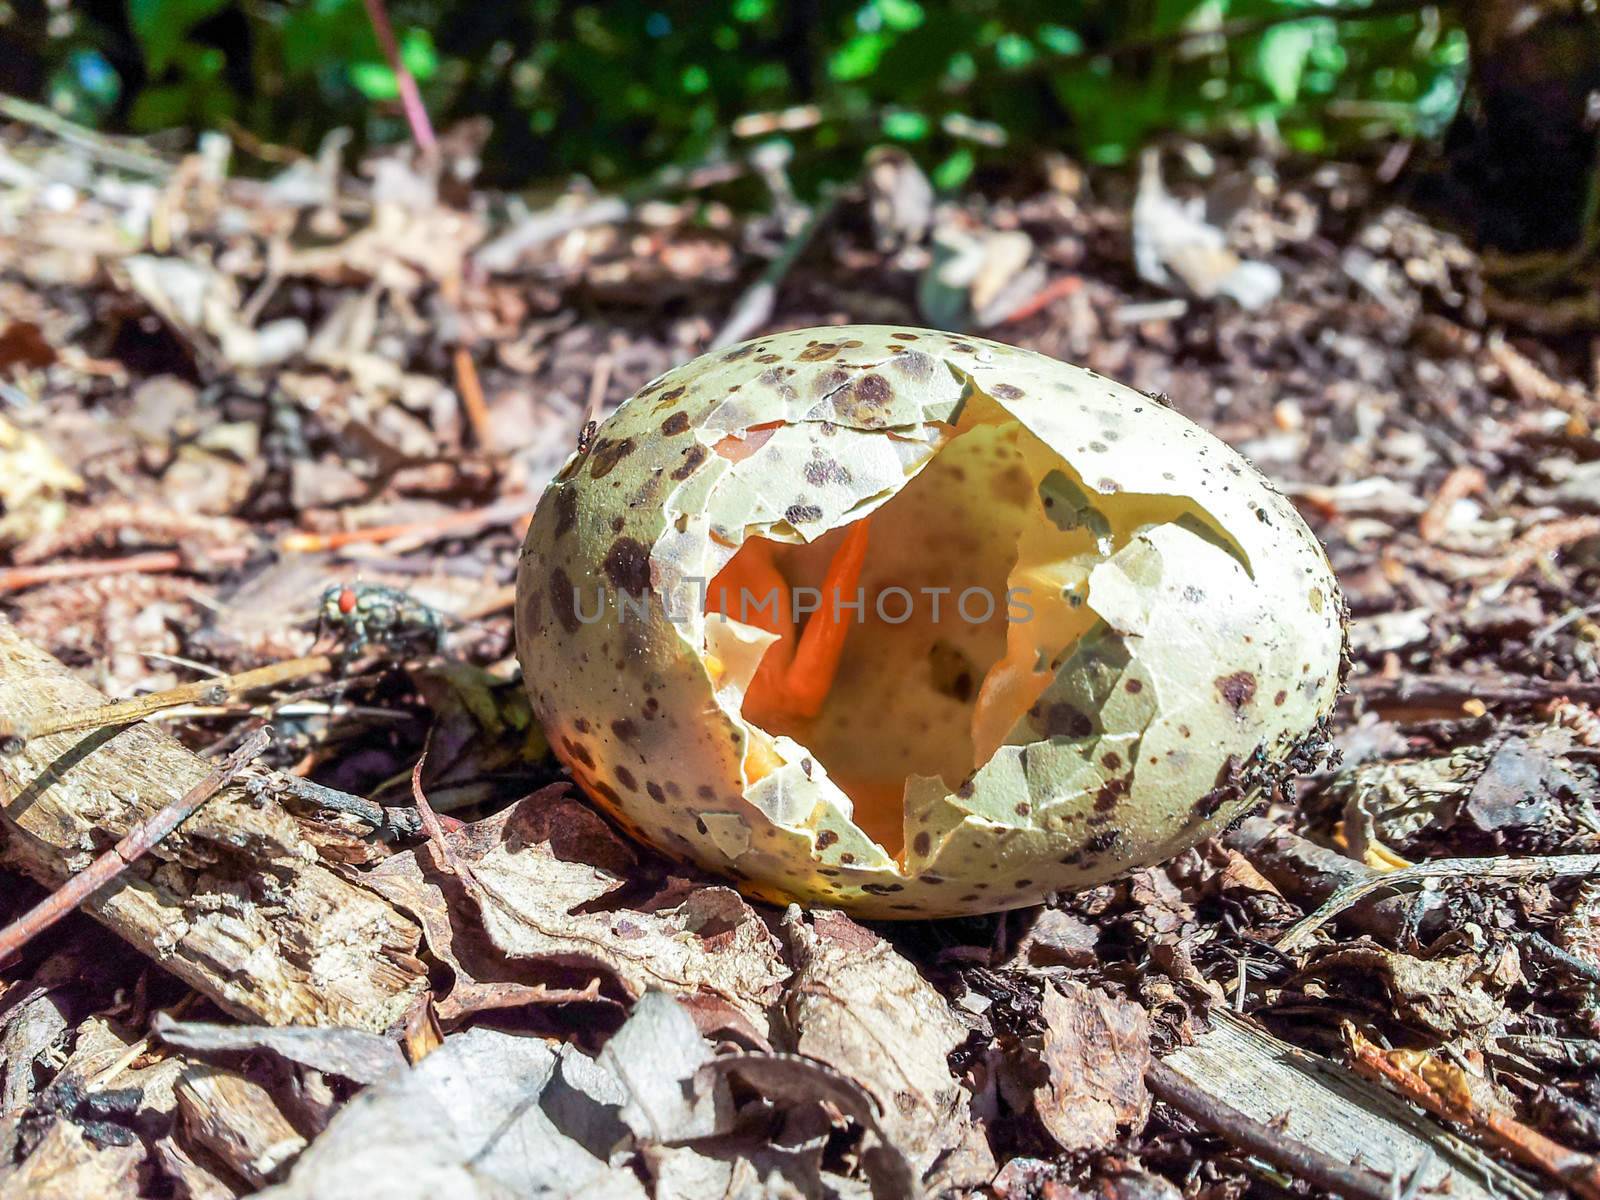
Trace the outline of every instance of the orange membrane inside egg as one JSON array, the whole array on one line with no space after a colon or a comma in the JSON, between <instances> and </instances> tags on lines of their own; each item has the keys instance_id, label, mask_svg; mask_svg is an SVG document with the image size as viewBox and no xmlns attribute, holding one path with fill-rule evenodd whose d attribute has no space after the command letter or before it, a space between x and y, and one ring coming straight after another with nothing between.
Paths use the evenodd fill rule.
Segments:
<instances>
[{"instance_id":1,"label":"orange membrane inside egg","mask_svg":"<svg viewBox=\"0 0 1600 1200\"><path fill-rule=\"evenodd\" d=\"M929 462L873 513L803 544L749 535L707 589L705 610L774 636L745 686L739 713L752 730L744 760L745 781L752 784L783 765L772 738L787 737L802 746L852 802L854 822L891 854L903 850L906 785L913 778L936 778L955 791L1009 739L1051 679L1064 654L1095 619L1086 606L1070 606L1063 594L1082 582L1082 564L1098 557L1095 534L1078 523L1053 519L1048 503L1062 462L1010 419L976 405ZM737 463L755 454L772 435L775 424L724 437L715 452ZM1029 600L1020 610L1012 604L1013 588Z\"/></svg>"},{"instance_id":2,"label":"orange membrane inside egg","mask_svg":"<svg viewBox=\"0 0 1600 1200\"><path fill-rule=\"evenodd\" d=\"M837 673L848 632L848 615L842 608L856 592L866 558L869 536L869 518L849 525L843 540L831 558L823 583L819 605L801 625L794 610L794 590L775 562L776 543L761 538L749 538L708 587L706 611L731 616L778 636L778 640L769 647L745 693L744 712L758 719L762 713L812 719L821 712Z\"/></svg>"}]
</instances>

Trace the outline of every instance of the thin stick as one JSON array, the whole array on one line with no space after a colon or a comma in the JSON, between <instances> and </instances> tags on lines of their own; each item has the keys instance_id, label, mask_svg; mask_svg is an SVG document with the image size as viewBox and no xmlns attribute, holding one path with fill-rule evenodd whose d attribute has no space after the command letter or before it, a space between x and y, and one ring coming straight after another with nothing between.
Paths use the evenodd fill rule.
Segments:
<instances>
[{"instance_id":1,"label":"thin stick","mask_svg":"<svg viewBox=\"0 0 1600 1200\"><path fill-rule=\"evenodd\" d=\"M392 27L382 0L364 0L367 13L385 57L396 78L402 106L414 140L420 150L431 157L438 153L437 141L415 80L401 58Z\"/></svg>"},{"instance_id":2,"label":"thin stick","mask_svg":"<svg viewBox=\"0 0 1600 1200\"><path fill-rule=\"evenodd\" d=\"M488 453L493 450L489 410L486 403L480 379L470 352L465 346L458 345L453 353L454 365L460 398L478 447Z\"/></svg>"},{"instance_id":3,"label":"thin stick","mask_svg":"<svg viewBox=\"0 0 1600 1200\"><path fill-rule=\"evenodd\" d=\"M761 275L736 302L722 327L709 343L708 350L727 346L751 336L769 320L774 310L779 287L819 228L830 216L839 198L838 189L830 189L817 204L802 225L789 239L782 250Z\"/></svg>"},{"instance_id":4,"label":"thin stick","mask_svg":"<svg viewBox=\"0 0 1600 1200\"><path fill-rule=\"evenodd\" d=\"M137 143L108 137L78 125L53 110L10 95L0 94L0 117L32 126L84 150L108 165L124 171L160 178L170 175L176 168L174 164L150 152Z\"/></svg>"},{"instance_id":5,"label":"thin stick","mask_svg":"<svg viewBox=\"0 0 1600 1200\"><path fill-rule=\"evenodd\" d=\"M1404 675L1394 681L1368 675L1351 681L1351 690L1365 704L1376 707L1455 708L1467 701L1475 699L1490 703L1535 705L1565 697L1585 703L1600 703L1600 683L1576 680L1568 681L1486 679L1458 676Z\"/></svg>"},{"instance_id":6,"label":"thin stick","mask_svg":"<svg viewBox=\"0 0 1600 1200\"><path fill-rule=\"evenodd\" d=\"M62 714L35 725L10 725L0 719L0 753L19 754L29 739L47 735L127 725L164 710L190 704L219 704L233 695L332 670L335 662L327 654L287 660L235 674L186 683L167 690L91 708Z\"/></svg>"},{"instance_id":7,"label":"thin stick","mask_svg":"<svg viewBox=\"0 0 1600 1200\"><path fill-rule=\"evenodd\" d=\"M311 553L335 550L348 545L385 542L405 537L433 538L453 533L459 534L473 527L487 525L531 512L537 497L518 493L482 508L453 512L430 520L325 533L297 531L284 535L279 544L284 552Z\"/></svg>"},{"instance_id":8,"label":"thin stick","mask_svg":"<svg viewBox=\"0 0 1600 1200\"><path fill-rule=\"evenodd\" d=\"M85 869L0 932L0 963L7 962L36 936L54 925L170 835L266 748L273 734L269 726L258 730L227 759L182 796L133 829Z\"/></svg>"},{"instance_id":9,"label":"thin stick","mask_svg":"<svg viewBox=\"0 0 1600 1200\"><path fill-rule=\"evenodd\" d=\"M1052 280L1000 320L1000 324L1017 323L1028 319L1043 311L1057 300L1075 292L1081 287L1081 278L1076 275L1065 275Z\"/></svg>"},{"instance_id":10,"label":"thin stick","mask_svg":"<svg viewBox=\"0 0 1600 1200\"><path fill-rule=\"evenodd\" d=\"M1341 886L1317 910L1292 926L1276 944L1278 950L1288 952L1337 915L1378 890L1455 877L1518 879L1543 876L1589 876L1600 872L1600 855L1557 855L1526 858L1493 857L1432 860L1398 870L1382 873Z\"/></svg>"},{"instance_id":11,"label":"thin stick","mask_svg":"<svg viewBox=\"0 0 1600 1200\"><path fill-rule=\"evenodd\" d=\"M96 559L27 565L0 570L0 594L21 590L45 583L127 573L159 574L182 570L191 561L178 551L153 551L112 559ZM237 565L245 560L248 552L242 547L224 547L207 553L207 561L218 566Z\"/></svg>"},{"instance_id":12,"label":"thin stick","mask_svg":"<svg viewBox=\"0 0 1600 1200\"><path fill-rule=\"evenodd\" d=\"M1426 1110L1471 1130L1491 1147L1565 1185L1585 1200L1600 1200L1600 1165L1593 1156L1572 1150L1504 1113L1481 1106L1467 1089L1448 1076L1436 1082L1431 1078L1427 1058L1417 1052L1400 1051L1387 1053L1346 1022L1345 1033L1351 1047L1353 1066L1361 1073L1386 1084ZM1421 1061L1421 1070L1412 1069L1404 1060L1409 1057Z\"/></svg>"},{"instance_id":13,"label":"thin stick","mask_svg":"<svg viewBox=\"0 0 1600 1200\"><path fill-rule=\"evenodd\" d=\"M1145 1080L1155 1096L1229 1142L1324 1191L1365 1200L1393 1200L1389 1183L1374 1173L1350 1165L1310 1147L1289 1140L1281 1133L1204 1093L1159 1059L1151 1061Z\"/></svg>"}]
</instances>

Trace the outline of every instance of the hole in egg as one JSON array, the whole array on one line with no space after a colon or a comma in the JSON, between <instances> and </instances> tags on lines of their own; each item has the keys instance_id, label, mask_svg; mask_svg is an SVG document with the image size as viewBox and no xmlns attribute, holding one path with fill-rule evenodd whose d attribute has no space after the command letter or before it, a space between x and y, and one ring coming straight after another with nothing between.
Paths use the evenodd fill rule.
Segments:
<instances>
[{"instance_id":1,"label":"hole in egg","mask_svg":"<svg viewBox=\"0 0 1600 1200\"><path fill-rule=\"evenodd\" d=\"M706 593L708 649L720 653L734 639L759 655L733 702L752 734L745 756L746 782L753 783L782 764L772 739L783 736L801 745L851 801L855 823L892 855L903 854L906 785L916 777L936 777L954 792L1004 744L1033 742L1046 735L1029 716L1075 644L1099 622L1088 596L1091 570L1141 529L1157 522L1180 521L1211 540L1229 541L1187 498L1090 490L1076 470L995 402L976 391L932 458L869 516L848 519L809 541L797 541L793 527L749 531ZM725 440L715 449L737 463L759 454L771 431L765 426ZM793 611L800 596L819 605L811 614Z\"/></svg>"}]
</instances>

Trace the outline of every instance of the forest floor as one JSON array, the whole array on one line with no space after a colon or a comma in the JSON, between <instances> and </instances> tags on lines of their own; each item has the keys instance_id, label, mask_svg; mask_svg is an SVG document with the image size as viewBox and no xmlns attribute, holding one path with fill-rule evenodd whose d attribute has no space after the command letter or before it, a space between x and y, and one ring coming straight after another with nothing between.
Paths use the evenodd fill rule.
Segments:
<instances>
[{"instance_id":1,"label":"forest floor","mask_svg":"<svg viewBox=\"0 0 1600 1200\"><path fill-rule=\"evenodd\" d=\"M1600 837L1600 332L1583 305L1506 295L1471 248L1403 207L1373 165L1169 162L1172 190L1207 202L1226 251L1138 227L1132 173L1084 173L1063 162L932 207L903 163L884 157L799 240L802 218L743 217L690 189L628 207L576 193L535 214L461 184L454 149L441 185L395 156L344 177L335 163L296 162L265 182L225 176L215 153L168 159L132 143L66 141L14 124L0 149L0 623L112 698L135 696L312 655L345 629L316 622L326 588L373 587L444 631L353 662L315 662L265 688L202 687L154 719L202 761L227 755L269 720L277 736L250 774L256 804L289 809L273 862L252 861L213 826L187 829L111 886L153 895L156 917L108 902L49 928L0 969L0 1196L450 1195L731 1195L1268 1196L1314 1188L1377 1196L1600 1193L1600 886L1592 883ZM627 842L569 791L528 715L511 649L510 600L521 536L540 490L586 427L660 372L705 350L734 317L751 332L846 322L930 324L929 312L1156 393L1247 455L1291 496L1327 547L1351 609L1352 672L1334 721L1341 758L1224 838L1117 881L1004 916L873 926L759 905ZM129 811L84 797L56 857L0 759L0 924L11 921L131 825ZM358 1005L334 958L287 896L313 860L403 926L388 1007ZM1278 295L1201 299L1239 259L1266 265ZM280 967L329 1031L272 1031ZM928 229L967 245L975 278L933 280ZM768 310L752 287L787 246L798 251ZM204 925L237 962L186 942Z\"/></svg>"}]
</instances>

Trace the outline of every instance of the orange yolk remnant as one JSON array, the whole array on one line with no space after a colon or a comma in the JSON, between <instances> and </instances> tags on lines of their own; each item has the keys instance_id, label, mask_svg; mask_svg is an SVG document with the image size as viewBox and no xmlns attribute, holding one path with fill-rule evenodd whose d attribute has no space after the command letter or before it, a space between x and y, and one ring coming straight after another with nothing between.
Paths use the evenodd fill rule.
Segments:
<instances>
[{"instance_id":1,"label":"orange yolk remnant","mask_svg":"<svg viewBox=\"0 0 1600 1200\"><path fill-rule=\"evenodd\" d=\"M705 611L732 617L777 635L779 640L769 646L745 694L745 711L779 713L798 718L814 718L822 709L835 678L848 631L842 605L849 602L861 578L869 539L869 518L849 526L825 573L818 610L809 614L802 629L793 610L791 587L773 561L774 543L758 538L749 539L715 578L708 589Z\"/></svg>"}]
</instances>

